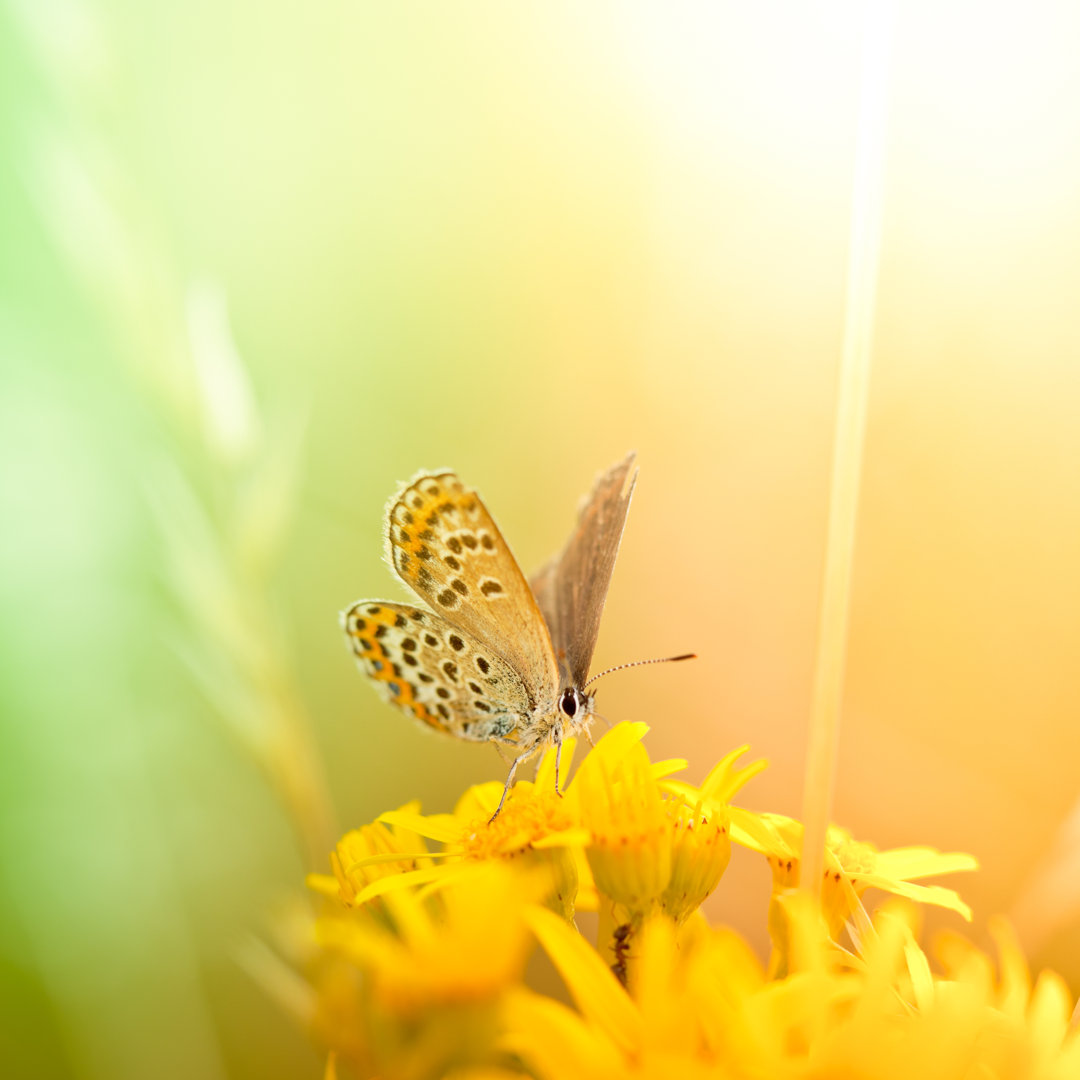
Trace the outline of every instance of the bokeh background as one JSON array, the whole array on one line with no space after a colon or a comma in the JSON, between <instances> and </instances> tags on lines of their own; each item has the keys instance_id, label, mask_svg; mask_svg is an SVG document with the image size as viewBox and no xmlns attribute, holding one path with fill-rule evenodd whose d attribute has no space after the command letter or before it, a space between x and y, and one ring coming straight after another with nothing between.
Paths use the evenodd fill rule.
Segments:
<instances>
[{"instance_id":1,"label":"bokeh background","mask_svg":"<svg viewBox=\"0 0 1080 1080\"><path fill-rule=\"evenodd\" d=\"M599 703L610 718L648 720L653 756L686 755L695 781L730 747L748 741L772 766L745 794L747 805L799 814L841 339L864 4L426 3L10 0L0 10L0 673L0 1059L5 1077L317 1077L322 1063L259 985L275 926L338 833L414 796L445 810L466 784L503 775L493 750L443 741L402 721L361 682L342 644L336 615L357 597L400 595L380 557L383 502L417 468L452 466L482 491L523 565L531 569L561 545L595 473L635 447L642 472L606 614L596 665L695 649L697 663L627 672L604 682ZM918 842L976 853L984 869L954 884L975 907L978 938L990 913L1011 912L1036 965L1054 965L1080 990L1078 890L1080 723L1080 11L1072 4L903 3L893 34L882 254L835 818L883 847ZM764 946L765 867L739 855L708 911Z\"/></svg>"}]
</instances>

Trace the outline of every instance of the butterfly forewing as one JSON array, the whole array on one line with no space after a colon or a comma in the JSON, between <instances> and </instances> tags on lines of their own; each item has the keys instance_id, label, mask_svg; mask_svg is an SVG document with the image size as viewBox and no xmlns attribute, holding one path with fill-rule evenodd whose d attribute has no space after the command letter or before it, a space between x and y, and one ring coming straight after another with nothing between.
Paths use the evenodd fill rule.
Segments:
<instances>
[{"instance_id":1,"label":"butterfly forewing","mask_svg":"<svg viewBox=\"0 0 1080 1080\"><path fill-rule=\"evenodd\" d=\"M601 617L637 476L635 453L631 454L600 476L589 495L581 504L577 525L561 554L544 566L532 578L532 588L547 623L560 665L564 667L574 685L582 687L586 681L598 635Z\"/></svg>"},{"instance_id":2,"label":"butterfly forewing","mask_svg":"<svg viewBox=\"0 0 1080 1080\"><path fill-rule=\"evenodd\" d=\"M385 601L369 600L358 602L342 616L347 638L360 666L386 700L437 730L468 739L481 741L496 738L508 742L517 742L521 721L528 716L529 698L521 679L503 659L459 627L427 610Z\"/></svg>"},{"instance_id":3,"label":"butterfly forewing","mask_svg":"<svg viewBox=\"0 0 1080 1080\"><path fill-rule=\"evenodd\" d=\"M497 655L518 675L532 707L553 699L558 688L558 671L549 633L530 588L499 530L477 494L450 471L417 475L389 504L387 521L389 557L398 576L446 622L485 650L489 657Z\"/></svg>"}]
</instances>

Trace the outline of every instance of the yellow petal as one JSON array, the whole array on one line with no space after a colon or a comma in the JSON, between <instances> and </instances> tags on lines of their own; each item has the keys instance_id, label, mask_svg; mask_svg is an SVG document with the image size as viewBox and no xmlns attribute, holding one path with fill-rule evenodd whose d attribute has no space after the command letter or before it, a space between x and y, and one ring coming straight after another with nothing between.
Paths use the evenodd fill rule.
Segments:
<instances>
[{"instance_id":1,"label":"yellow petal","mask_svg":"<svg viewBox=\"0 0 1080 1080\"><path fill-rule=\"evenodd\" d=\"M412 856L401 853L383 853L364 857L343 865L342 869L346 873L369 866L382 864L459 857L461 853L452 851L444 851Z\"/></svg>"},{"instance_id":2,"label":"yellow petal","mask_svg":"<svg viewBox=\"0 0 1080 1080\"><path fill-rule=\"evenodd\" d=\"M383 966L392 968L401 963L405 953L400 944L371 927L336 919L319 919L315 925L315 937L319 944L343 953L362 966Z\"/></svg>"},{"instance_id":3,"label":"yellow petal","mask_svg":"<svg viewBox=\"0 0 1080 1080\"><path fill-rule=\"evenodd\" d=\"M638 1010L610 970L581 934L548 909L535 907L525 910L525 919L559 971L583 1015L596 1024L620 1047L632 1053L639 1047L642 1021Z\"/></svg>"},{"instance_id":4,"label":"yellow petal","mask_svg":"<svg viewBox=\"0 0 1080 1080\"><path fill-rule=\"evenodd\" d=\"M688 763L687 759L681 758L671 758L652 763L652 772L654 779L659 780L666 778L676 772L682 771L688 767Z\"/></svg>"},{"instance_id":5,"label":"yellow petal","mask_svg":"<svg viewBox=\"0 0 1080 1080\"><path fill-rule=\"evenodd\" d=\"M660 781L659 785L662 791L672 794L690 806L694 806L700 802L701 796L700 792L695 786L684 780L671 780L654 774L654 778Z\"/></svg>"},{"instance_id":6,"label":"yellow petal","mask_svg":"<svg viewBox=\"0 0 1080 1080\"><path fill-rule=\"evenodd\" d=\"M1002 1011L1019 1018L1024 1016L1031 993L1031 979L1029 969L1011 925L1003 917L991 917L988 921L988 928L998 949L1001 973L998 1005Z\"/></svg>"},{"instance_id":7,"label":"yellow petal","mask_svg":"<svg viewBox=\"0 0 1080 1080\"><path fill-rule=\"evenodd\" d=\"M503 1019L507 1033L501 1041L504 1049L521 1056L531 1069L543 1080L564 1080L568 1077L616 1077L625 1074L628 1066L617 1047L607 1036L565 1005L527 990L511 990L503 1009Z\"/></svg>"},{"instance_id":8,"label":"yellow petal","mask_svg":"<svg viewBox=\"0 0 1080 1080\"><path fill-rule=\"evenodd\" d=\"M384 877L377 879L367 886L357 895L354 904L358 906L374 898L398 889L424 884L437 879L442 875L439 867L432 867Z\"/></svg>"},{"instance_id":9,"label":"yellow petal","mask_svg":"<svg viewBox=\"0 0 1080 1080\"><path fill-rule=\"evenodd\" d=\"M907 969L911 980L915 1003L920 1010L928 1010L933 1003L935 991L934 980L927 956L918 945L912 935L905 945L904 953Z\"/></svg>"},{"instance_id":10,"label":"yellow petal","mask_svg":"<svg viewBox=\"0 0 1080 1080\"><path fill-rule=\"evenodd\" d=\"M978 860L972 855L960 852L942 853L931 847L904 847L877 853L875 859L875 872L882 877L889 877L899 880L907 880L962 871L976 870L979 866Z\"/></svg>"},{"instance_id":11,"label":"yellow petal","mask_svg":"<svg viewBox=\"0 0 1080 1080\"><path fill-rule=\"evenodd\" d=\"M768 767L768 761L760 759L740 769L734 769L734 762L750 749L748 744L732 750L712 768L701 786L701 791L707 798L726 803L751 779Z\"/></svg>"},{"instance_id":12,"label":"yellow petal","mask_svg":"<svg viewBox=\"0 0 1080 1080\"><path fill-rule=\"evenodd\" d=\"M621 759L634 745L638 745L649 729L647 724L640 722L621 722L605 734L598 742L586 760L586 764L603 759L613 764Z\"/></svg>"},{"instance_id":13,"label":"yellow petal","mask_svg":"<svg viewBox=\"0 0 1080 1080\"><path fill-rule=\"evenodd\" d=\"M545 790L554 789L555 781L555 762L556 754L553 748L546 751L537 770L534 782L536 786ZM571 737L563 741L560 759L560 783L565 787L566 779L570 774L577 745L577 738Z\"/></svg>"},{"instance_id":14,"label":"yellow petal","mask_svg":"<svg viewBox=\"0 0 1080 1080\"><path fill-rule=\"evenodd\" d=\"M589 830L578 827L571 828L551 833L546 836L532 842L532 848L539 850L558 847L584 847L590 842L592 834Z\"/></svg>"},{"instance_id":15,"label":"yellow petal","mask_svg":"<svg viewBox=\"0 0 1080 1080\"><path fill-rule=\"evenodd\" d=\"M957 891L937 886L926 886L883 878L873 875L859 875L859 883L878 888L923 903L936 905L958 913L969 922L973 919L971 908L961 900Z\"/></svg>"},{"instance_id":16,"label":"yellow petal","mask_svg":"<svg viewBox=\"0 0 1080 1080\"><path fill-rule=\"evenodd\" d=\"M460 881L468 879L477 867L477 863L458 863L451 866L444 864L442 873L437 876L433 876L430 881L418 888L415 894L416 901L425 901L437 892L455 885Z\"/></svg>"},{"instance_id":17,"label":"yellow petal","mask_svg":"<svg viewBox=\"0 0 1080 1080\"><path fill-rule=\"evenodd\" d=\"M1072 1004L1068 986L1056 972L1045 970L1039 974L1032 996L1028 1012L1028 1020L1033 1041L1043 1054L1060 1047L1066 1036ZM1080 1040L1073 1039L1073 1052L1079 1054ZM1076 1075L1066 1073L1063 1068L1060 1075Z\"/></svg>"},{"instance_id":18,"label":"yellow petal","mask_svg":"<svg viewBox=\"0 0 1080 1080\"><path fill-rule=\"evenodd\" d=\"M762 854L798 858L798 849L790 844L781 834L770 819L771 815L757 813L732 805L729 809L730 819L730 833L732 841Z\"/></svg>"},{"instance_id":19,"label":"yellow petal","mask_svg":"<svg viewBox=\"0 0 1080 1080\"><path fill-rule=\"evenodd\" d=\"M340 887L336 878L331 875L309 873L306 877L305 882L306 886L316 892L331 899L340 899Z\"/></svg>"},{"instance_id":20,"label":"yellow petal","mask_svg":"<svg viewBox=\"0 0 1080 1080\"><path fill-rule=\"evenodd\" d=\"M447 814L433 815L426 817L416 814L399 811L387 811L376 820L385 824L396 825L442 843L454 843L461 839L462 828L460 821L452 815Z\"/></svg>"},{"instance_id":21,"label":"yellow petal","mask_svg":"<svg viewBox=\"0 0 1080 1080\"><path fill-rule=\"evenodd\" d=\"M504 783L500 781L490 781L469 787L462 795L455 805L452 817L458 822L459 828L464 828L472 823L489 819L500 801L504 790ZM525 789L531 787L531 783L527 781L520 781L517 787L511 791L511 798L519 787Z\"/></svg>"}]
</instances>

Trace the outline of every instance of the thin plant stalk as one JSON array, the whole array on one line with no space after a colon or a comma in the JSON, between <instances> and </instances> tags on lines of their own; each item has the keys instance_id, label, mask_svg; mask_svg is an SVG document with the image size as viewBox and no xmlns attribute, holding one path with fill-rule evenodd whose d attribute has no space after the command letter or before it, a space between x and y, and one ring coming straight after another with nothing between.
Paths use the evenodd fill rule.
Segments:
<instances>
[{"instance_id":1,"label":"thin plant stalk","mask_svg":"<svg viewBox=\"0 0 1080 1080\"><path fill-rule=\"evenodd\" d=\"M845 317L831 475L829 509L804 789L803 818L805 825L800 878L802 888L814 895L824 870L825 836L831 813L843 691L860 484L870 378L875 298L881 244L889 54L895 14L893 2L883 0L868 5L858 118Z\"/></svg>"}]
</instances>

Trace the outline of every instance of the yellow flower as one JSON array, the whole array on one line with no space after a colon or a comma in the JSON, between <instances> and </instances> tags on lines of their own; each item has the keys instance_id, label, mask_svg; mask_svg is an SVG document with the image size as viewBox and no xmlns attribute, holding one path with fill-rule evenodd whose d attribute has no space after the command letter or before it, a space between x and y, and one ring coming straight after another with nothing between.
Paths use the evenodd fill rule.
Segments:
<instances>
[{"instance_id":1,"label":"yellow flower","mask_svg":"<svg viewBox=\"0 0 1080 1080\"><path fill-rule=\"evenodd\" d=\"M468 788L451 814L421 815L413 809L383 813L379 822L440 842L444 847L430 857L446 860L444 864L375 879L355 898L361 904L393 888L425 884L453 874L460 864L493 860L518 863L525 867L545 868L551 874L552 890L547 902L569 920L578 906L596 907L591 872L581 853L596 842L596 835L582 819L582 807L590 804L581 794L582 779L575 776L561 797L554 790L554 750L543 756L534 782L520 781L511 791L499 816L490 820L502 794L502 784L493 782ZM612 768L635 747L657 795L656 781L686 764L680 760L651 763L638 743L648 729L644 724L620 724L596 744L579 772L587 786L589 770ZM562 765L569 772L577 741L570 738L563 744Z\"/></svg>"},{"instance_id":2,"label":"yellow flower","mask_svg":"<svg viewBox=\"0 0 1080 1080\"><path fill-rule=\"evenodd\" d=\"M984 1077L1012 1080L1065 1080L1080 1075L1080 1035L1067 1029L1071 1002L1060 978L1044 975L1032 990L1026 968L1008 934L998 929L1003 975L997 984L989 960L972 946L952 939L946 949L953 967L946 976L934 977L913 936L911 911L894 907L878 913L859 956L845 953L831 942L818 914L801 895L793 894L785 899L794 943L792 973L781 979L768 979L748 947L731 931L708 931L680 943L671 921L654 917L644 924L629 989L623 988L578 934L543 910L529 913L528 921L566 983L576 1010L522 989L508 994L504 1014L507 1031L504 1041L541 1080L575 1076L598 1078L722 1077L726 1080L805 1080L809 1077L857 1077L869 1080L968 1080Z\"/></svg>"},{"instance_id":3,"label":"yellow flower","mask_svg":"<svg viewBox=\"0 0 1080 1080\"><path fill-rule=\"evenodd\" d=\"M326 896L336 898L348 906L357 906L358 896L372 883L381 879L417 871L422 866L429 866L431 862L428 851L420 835L399 825L389 828L380 821L346 833L330 855L333 877L311 873L307 880L309 887ZM419 812L419 802L410 802L397 811L405 816Z\"/></svg>"},{"instance_id":4,"label":"yellow flower","mask_svg":"<svg viewBox=\"0 0 1080 1080\"><path fill-rule=\"evenodd\" d=\"M681 781L664 780L661 785L669 796L666 805L671 831L671 877L659 901L660 909L680 923L699 907L717 886L730 860L730 800L742 786L766 767L766 762L760 760L742 768L736 768L736 762L749 748L744 746L729 753L711 770L699 789Z\"/></svg>"},{"instance_id":5,"label":"yellow flower","mask_svg":"<svg viewBox=\"0 0 1080 1080\"><path fill-rule=\"evenodd\" d=\"M996 924L1002 971L1000 985L994 978L992 961L974 946L953 936L947 950L955 964L936 977L914 939L914 910L896 900L876 915L857 958L848 956L817 934L816 960L806 961L812 919L803 903L794 905L793 922L803 942L795 975L769 984L768 992L779 999L783 987L805 981L802 971L814 967L813 982L839 987L843 1008L823 1012L814 994L789 999L789 1025L777 1037L791 1043L794 1019L809 1038L808 1053L820 1076L876 1076L884 1080L951 1080L990 1076L1002 1080L1062 1080L1080 1075L1080 1036L1068 1030L1071 1000L1060 978L1044 974L1033 995L1026 966L1006 927Z\"/></svg>"},{"instance_id":6,"label":"yellow flower","mask_svg":"<svg viewBox=\"0 0 1080 1080\"><path fill-rule=\"evenodd\" d=\"M730 860L729 798L766 765L763 761L739 770L735 763L747 748L735 750L716 765L700 788L667 777L669 773L686 765L682 761L651 763L640 741L641 730L631 725L619 725L604 737L583 764L574 783L581 823L591 834L585 853L601 900L598 939L611 969L624 981L634 955L634 939L644 920L655 911L664 912L681 925L717 886Z\"/></svg>"},{"instance_id":7,"label":"yellow flower","mask_svg":"<svg viewBox=\"0 0 1080 1080\"><path fill-rule=\"evenodd\" d=\"M469 1001L488 998L520 975L526 952L527 932L520 918L515 915L537 892L506 868L490 864L459 874L454 881L432 896L419 891L397 890L383 896L394 928L388 929L368 921L347 921L337 918L323 918L316 924L319 943L345 955L359 967L370 972L376 997L388 1010L407 1016L432 1003Z\"/></svg>"},{"instance_id":8,"label":"yellow flower","mask_svg":"<svg viewBox=\"0 0 1080 1080\"><path fill-rule=\"evenodd\" d=\"M582 825L588 830L589 840L586 855L598 890L628 912L631 919L639 919L649 912L671 879L671 828L660 787L646 752L640 743L641 732L636 725L620 724L604 736L580 768L572 786Z\"/></svg>"},{"instance_id":9,"label":"yellow flower","mask_svg":"<svg viewBox=\"0 0 1080 1080\"><path fill-rule=\"evenodd\" d=\"M764 974L749 949L736 935L725 931L711 932L684 950L677 949L675 926L663 916L646 920L639 935L638 959L627 991L579 935L544 911L535 910L527 918L566 983L578 1011L522 989L508 996L505 1012L508 1031L505 1042L543 1080L574 1076L602 1078L640 1077L645 1078L728 1076L721 1067L741 1037L737 1029L738 1003L761 988Z\"/></svg>"},{"instance_id":10,"label":"yellow flower","mask_svg":"<svg viewBox=\"0 0 1080 1080\"><path fill-rule=\"evenodd\" d=\"M803 828L796 820L732 807L730 799L764 763L738 767L743 747L719 762L699 788L669 777L683 762L651 762L640 742L646 726L623 724L600 739L561 798L554 793L553 759L544 758L535 783L520 782L492 824L502 785L479 785L466 791L451 814L421 816L413 803L345 836L332 857L335 877L314 875L310 882L328 901L317 925L318 959L307 966L315 1005L311 1025L348 1071L387 1080L505 1080L514 1075L594 1078L772 1080L849 1077L865 1080L1071 1080L1080 1075L1080 1038L1069 1026L1071 1000L1062 979L1045 973L1034 984L1008 928L994 923L1001 968L964 939L947 935L940 949L943 973L936 975L917 942L914 899L971 915L955 892L912 880L976 867L972 856L916 846L883 852L836 826L829 828L821 905L797 891ZM775 878L768 916L775 949L767 971L735 932L709 928L698 907L723 876L733 840L767 855ZM524 971L531 935L538 939L565 981L574 1008L524 988ZM599 949L588 943L570 920L573 902L595 888L599 902ZM862 908L861 896L871 886L900 895L871 919ZM834 940L847 920L855 921L848 950ZM423 837L438 841L444 850L428 852Z\"/></svg>"},{"instance_id":11,"label":"yellow flower","mask_svg":"<svg viewBox=\"0 0 1080 1080\"><path fill-rule=\"evenodd\" d=\"M875 888L923 903L948 908L970 921L971 910L953 889L912 883L912 879L977 869L978 860L966 853L942 853L930 847L909 847L880 851L871 843L855 840L848 830L831 824L827 832L826 863L821 894L822 911L832 938L837 939L846 922L854 916L862 917L861 898L867 889ZM749 820L745 811L733 812L733 837L742 844L767 856L773 875L773 902L770 906L769 927L774 946L772 966L775 975L786 971L789 940L783 908L774 902L799 886L803 824L780 814L762 813Z\"/></svg>"},{"instance_id":12,"label":"yellow flower","mask_svg":"<svg viewBox=\"0 0 1080 1080\"><path fill-rule=\"evenodd\" d=\"M1055 973L1045 970L1034 982L1011 927L1004 919L990 919L989 927L999 955L1000 975L995 975L992 961L959 935L943 934L936 950L947 976L935 983L933 996L923 1004L927 1019L955 1028L964 1023L972 1039L978 1039L989 1067L986 1074L1003 1077L1035 1077L1044 1080L1067 1080L1080 1076L1080 1028L1076 1026L1072 998L1064 981Z\"/></svg>"},{"instance_id":13,"label":"yellow flower","mask_svg":"<svg viewBox=\"0 0 1080 1080\"><path fill-rule=\"evenodd\" d=\"M364 1075L420 1080L439 1076L452 1067L492 1064L500 1001L507 988L520 983L531 940L521 913L541 897L545 883L495 862L462 868L453 878L442 881L438 890L391 890L382 896L388 916L387 925L358 910L324 916L315 925L319 945L347 961L359 975L359 1021L363 1031L346 1030L340 1039L330 1038L332 1048Z\"/></svg>"},{"instance_id":14,"label":"yellow flower","mask_svg":"<svg viewBox=\"0 0 1080 1080\"><path fill-rule=\"evenodd\" d=\"M448 861L421 872L375 882L359 896L362 902L398 886L424 884L455 873L463 863L479 863L495 860L519 865L526 869L545 869L552 882L548 902L568 919L574 914L580 874L574 848L582 846L589 836L575 824L571 801L554 793L554 753L550 750L541 760L535 783L520 781L509 793L501 814L491 821L504 787L499 781L475 786L465 792L452 813L421 816L416 808L382 814L381 822L442 843L443 850L432 855ZM568 769L575 751L576 740L570 738L563 745L562 764Z\"/></svg>"},{"instance_id":15,"label":"yellow flower","mask_svg":"<svg viewBox=\"0 0 1080 1080\"><path fill-rule=\"evenodd\" d=\"M658 901L660 910L680 923L696 910L717 886L730 860L731 848L728 826L728 815L723 809L706 816L697 808L667 800L666 808L671 836L671 871L669 880Z\"/></svg>"}]
</instances>

